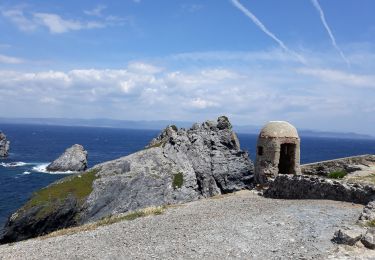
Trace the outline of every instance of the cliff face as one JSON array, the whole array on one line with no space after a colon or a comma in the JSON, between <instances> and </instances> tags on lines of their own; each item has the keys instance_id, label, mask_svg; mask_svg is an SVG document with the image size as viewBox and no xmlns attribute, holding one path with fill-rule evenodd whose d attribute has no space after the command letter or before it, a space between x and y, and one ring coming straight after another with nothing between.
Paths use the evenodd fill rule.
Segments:
<instances>
[{"instance_id":1,"label":"cliff face","mask_svg":"<svg viewBox=\"0 0 375 260\"><path fill-rule=\"evenodd\" d=\"M10 143L7 139L4 133L0 132L0 157L6 157L8 156Z\"/></svg>"},{"instance_id":2,"label":"cliff face","mask_svg":"<svg viewBox=\"0 0 375 260\"><path fill-rule=\"evenodd\" d=\"M81 224L115 214L126 212L150 206L164 205L190 201L205 197L251 188L253 177L253 165L247 153L241 150L236 134L232 131L230 123L226 117L220 117L216 122L208 121L201 124L195 124L190 130L178 129L174 126L169 126L143 150L122 158L95 166L89 171L80 175L67 177L39 191L20 209L10 217L5 227L5 232L0 242L4 243L36 236L69 226Z\"/></svg>"}]
</instances>

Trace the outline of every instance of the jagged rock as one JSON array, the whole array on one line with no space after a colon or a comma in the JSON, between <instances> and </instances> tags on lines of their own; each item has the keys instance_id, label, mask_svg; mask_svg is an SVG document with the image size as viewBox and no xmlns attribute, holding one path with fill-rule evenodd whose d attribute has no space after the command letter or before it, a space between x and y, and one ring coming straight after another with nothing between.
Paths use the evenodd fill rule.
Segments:
<instances>
[{"instance_id":1,"label":"jagged rock","mask_svg":"<svg viewBox=\"0 0 375 260\"><path fill-rule=\"evenodd\" d=\"M7 157L9 152L10 144L10 143L7 139L5 134L1 132L0 133L0 157Z\"/></svg>"},{"instance_id":2,"label":"jagged rock","mask_svg":"<svg viewBox=\"0 0 375 260\"><path fill-rule=\"evenodd\" d=\"M85 150L84 149L82 145L76 144L71 147L65 150L65 152L54 161L50 164L47 166L47 170L53 172L64 172L68 171L77 172L83 171L87 169L87 151Z\"/></svg>"},{"instance_id":3,"label":"jagged rock","mask_svg":"<svg viewBox=\"0 0 375 260\"><path fill-rule=\"evenodd\" d=\"M364 231L365 230L359 227L349 227L351 228L346 227L346 228L339 229L339 230L335 232L332 241L338 244L353 245L360 240L362 238Z\"/></svg>"},{"instance_id":4,"label":"jagged rock","mask_svg":"<svg viewBox=\"0 0 375 260\"><path fill-rule=\"evenodd\" d=\"M373 228L369 228L366 233L362 238L361 241L364 246L370 249L375 249L375 229Z\"/></svg>"},{"instance_id":5,"label":"jagged rock","mask_svg":"<svg viewBox=\"0 0 375 260\"><path fill-rule=\"evenodd\" d=\"M143 150L116 160L99 164L86 173L61 180L40 191L47 200L40 203L38 193L7 222L4 235L0 243L10 242L26 238L25 233L29 237L37 236L44 233L71 225L77 225L97 220L110 215L132 211L146 207L173 204L190 201L205 197L251 188L253 184L253 172L254 168L247 152L241 150L237 136L232 130L230 123L226 117L221 117L216 121L207 121L202 124L194 124L190 130L179 129L175 126L169 126ZM55 217L59 209L55 207L57 200L63 207L65 212L77 212L68 218L75 221L68 223L67 217L58 220L63 224L56 223ZM67 189L67 193L55 192L57 189ZM72 195L76 194L75 203L71 203ZM60 194L58 198L54 198L55 194ZM85 183L83 187L78 183Z\"/></svg>"}]
</instances>

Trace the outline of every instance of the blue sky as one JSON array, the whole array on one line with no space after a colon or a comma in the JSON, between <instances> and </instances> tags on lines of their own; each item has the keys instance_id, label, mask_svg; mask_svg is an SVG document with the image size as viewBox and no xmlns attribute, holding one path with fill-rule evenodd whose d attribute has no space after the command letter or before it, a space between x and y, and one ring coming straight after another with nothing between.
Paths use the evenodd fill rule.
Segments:
<instances>
[{"instance_id":1,"label":"blue sky","mask_svg":"<svg viewBox=\"0 0 375 260\"><path fill-rule=\"evenodd\" d=\"M222 114L228 115L235 124L249 124L260 125L270 120L287 120L301 128L337 131L352 131L375 135L375 18L373 14L375 2L371 0L203 0L199 1L175 0L73 1L13 1L0 1L0 116L15 117L44 117L105 118L139 120L160 120L200 121L214 118Z\"/></svg>"}]
</instances>

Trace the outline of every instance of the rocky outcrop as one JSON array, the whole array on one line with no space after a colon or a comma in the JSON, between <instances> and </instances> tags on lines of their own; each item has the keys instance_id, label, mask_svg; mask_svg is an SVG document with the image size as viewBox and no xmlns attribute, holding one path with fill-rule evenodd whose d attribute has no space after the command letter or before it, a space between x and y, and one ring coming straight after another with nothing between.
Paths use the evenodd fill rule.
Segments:
<instances>
[{"instance_id":1,"label":"rocky outcrop","mask_svg":"<svg viewBox=\"0 0 375 260\"><path fill-rule=\"evenodd\" d=\"M301 170L302 174L311 175L328 176L329 173L337 171L344 171L349 173L362 169L358 166L363 165L367 166L375 163L375 155L363 155L359 156L355 156L342 158L331 160L307 164L301 166Z\"/></svg>"},{"instance_id":2,"label":"rocky outcrop","mask_svg":"<svg viewBox=\"0 0 375 260\"><path fill-rule=\"evenodd\" d=\"M50 164L47 166L47 170L51 172L68 172L66 171L78 172L83 171L87 169L87 152L83 147L82 145L76 144L65 150L65 152L54 161Z\"/></svg>"},{"instance_id":3,"label":"rocky outcrop","mask_svg":"<svg viewBox=\"0 0 375 260\"><path fill-rule=\"evenodd\" d=\"M352 246L356 243L361 240L366 230L360 227L354 226L350 227L344 227L340 229L335 232L332 241L338 244L343 244Z\"/></svg>"},{"instance_id":4,"label":"rocky outcrop","mask_svg":"<svg viewBox=\"0 0 375 260\"><path fill-rule=\"evenodd\" d=\"M326 199L350 202L362 204L366 204L374 199L375 192L375 187L367 185L363 185L354 183L354 184L312 176L300 175L278 175L270 185L268 189L264 192L264 196L272 198L291 199Z\"/></svg>"},{"instance_id":5,"label":"rocky outcrop","mask_svg":"<svg viewBox=\"0 0 375 260\"><path fill-rule=\"evenodd\" d=\"M246 151L241 151L238 139L226 117L219 117L217 121L208 121L201 124L194 124L190 130L178 129L174 126L169 126L143 150L125 157L112 161L100 164L85 173L68 177L37 192L24 206L11 216L5 227L5 234L0 242L4 243L32 237L71 225L77 225L100 219L112 215L147 207L187 202L201 198L252 188L253 166ZM62 208L64 212L75 212L67 216L63 217L56 223L56 215Z\"/></svg>"},{"instance_id":6,"label":"rocky outcrop","mask_svg":"<svg viewBox=\"0 0 375 260\"><path fill-rule=\"evenodd\" d=\"M10 143L7 139L5 134L1 132L0 133L0 157L7 157L9 152Z\"/></svg>"}]
</instances>

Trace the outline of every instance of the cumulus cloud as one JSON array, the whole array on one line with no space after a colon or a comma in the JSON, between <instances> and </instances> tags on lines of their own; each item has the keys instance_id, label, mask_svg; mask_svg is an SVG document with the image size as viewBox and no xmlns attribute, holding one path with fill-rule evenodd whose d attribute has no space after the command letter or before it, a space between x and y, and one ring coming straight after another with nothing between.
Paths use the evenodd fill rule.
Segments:
<instances>
[{"instance_id":1,"label":"cumulus cloud","mask_svg":"<svg viewBox=\"0 0 375 260\"><path fill-rule=\"evenodd\" d=\"M110 117L122 119L146 120L163 119L196 121L212 118L225 113L237 124L260 124L270 120L287 120L307 128L317 128L316 124L333 127L339 124L349 130L356 131L364 125L356 121L359 114L370 118L374 105L370 97L374 90L375 74L348 73L343 70L334 70L324 65L309 68L286 62L275 55L275 61L267 62L274 53L284 53L280 51L271 50L268 54L264 52L246 54L259 59L241 59L242 55L226 53L223 58L238 59L237 66L218 66L217 60L222 53L215 53L213 62L193 62L190 66L176 67L173 63L177 60L167 58L159 67L159 59L155 62L134 61L119 69L75 69L66 71L58 70L31 72L10 71L0 70L0 96L4 102L0 102L0 111L13 107L10 116L35 116L92 117ZM334 59L335 54L315 54L315 58L321 60L321 65L325 61ZM212 57L209 53L199 53L210 61ZM375 125L375 118L366 120L366 124ZM196 54L183 54L194 58ZM367 70L375 67L372 63Z\"/></svg>"}]
</instances>

